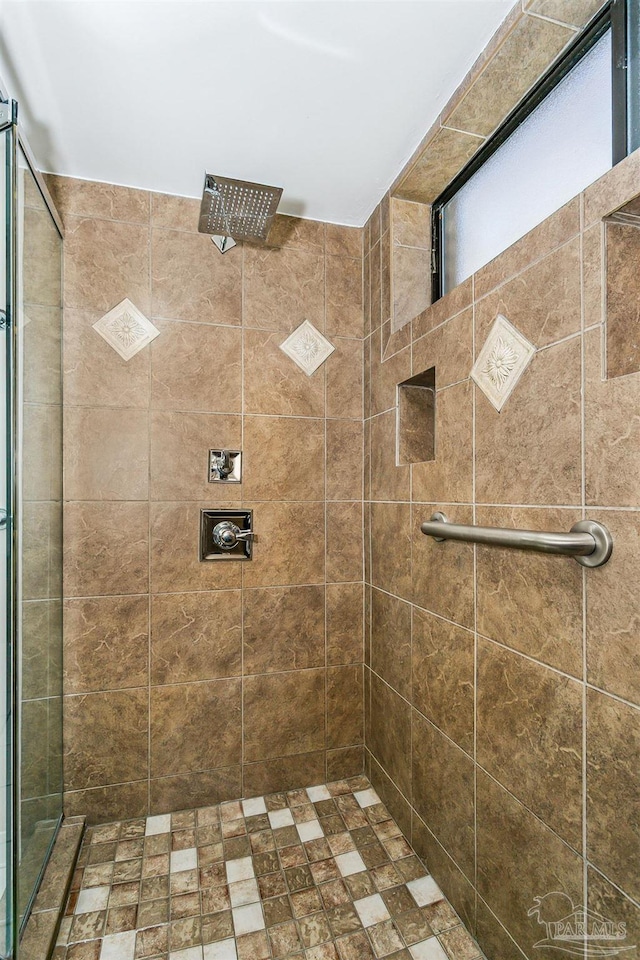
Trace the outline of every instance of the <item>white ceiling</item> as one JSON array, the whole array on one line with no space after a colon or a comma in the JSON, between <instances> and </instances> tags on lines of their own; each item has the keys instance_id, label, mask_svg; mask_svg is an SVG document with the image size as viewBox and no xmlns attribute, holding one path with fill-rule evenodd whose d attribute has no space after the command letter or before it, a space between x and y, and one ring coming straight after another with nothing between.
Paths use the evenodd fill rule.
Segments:
<instances>
[{"instance_id":1,"label":"white ceiling","mask_svg":"<svg viewBox=\"0 0 640 960\"><path fill-rule=\"evenodd\" d=\"M190 196L201 196L204 171L285 187L280 211L345 224L362 225L506 14L511 0L248 0L166 0L3 0L0 6L0 75L20 104L21 116L30 145L43 171Z\"/></svg>"}]
</instances>

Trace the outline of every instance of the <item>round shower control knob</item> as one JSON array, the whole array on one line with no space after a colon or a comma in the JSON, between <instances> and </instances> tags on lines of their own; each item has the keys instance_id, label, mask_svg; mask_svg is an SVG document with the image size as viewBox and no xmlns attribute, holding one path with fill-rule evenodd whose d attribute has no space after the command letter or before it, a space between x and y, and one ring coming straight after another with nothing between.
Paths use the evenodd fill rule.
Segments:
<instances>
[{"instance_id":1,"label":"round shower control knob","mask_svg":"<svg viewBox=\"0 0 640 960\"><path fill-rule=\"evenodd\" d=\"M254 536L252 531L241 530L238 526L231 521L222 521L215 526L212 534L214 543L221 549L226 550L231 550L240 542L246 542L252 540Z\"/></svg>"}]
</instances>

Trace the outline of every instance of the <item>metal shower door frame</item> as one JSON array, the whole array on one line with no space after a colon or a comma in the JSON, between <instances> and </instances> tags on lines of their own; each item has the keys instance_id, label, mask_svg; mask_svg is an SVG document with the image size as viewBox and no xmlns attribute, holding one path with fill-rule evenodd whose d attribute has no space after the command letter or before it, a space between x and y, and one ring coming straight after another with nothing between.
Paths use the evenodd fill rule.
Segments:
<instances>
[{"instance_id":1,"label":"metal shower door frame","mask_svg":"<svg viewBox=\"0 0 640 960\"><path fill-rule=\"evenodd\" d=\"M0 134L7 134L9 143L5 169L7 187L5 217L6 243L6 314L3 320L7 335L6 392L6 517L3 526L0 519L0 533L5 530L7 537L7 569L6 573L7 607L7 736L8 744L7 831L11 846L11 855L7 859L7 922L9 926L9 952L0 953L1 960L15 960L19 954L19 939L27 920L61 823L60 818L29 901L21 918L18 891L20 855L20 815L21 788L19 719L20 715L19 666L19 607L21 596L19 560L21 547L20 525L21 479L18 468L20 461L18 421L20 400L18 366L20 344L17 320L17 308L19 301L18 228L18 158L21 153L39 189L61 239L65 236L63 226L43 177L35 165L31 151L18 125L18 102L8 97L0 80Z\"/></svg>"}]
</instances>

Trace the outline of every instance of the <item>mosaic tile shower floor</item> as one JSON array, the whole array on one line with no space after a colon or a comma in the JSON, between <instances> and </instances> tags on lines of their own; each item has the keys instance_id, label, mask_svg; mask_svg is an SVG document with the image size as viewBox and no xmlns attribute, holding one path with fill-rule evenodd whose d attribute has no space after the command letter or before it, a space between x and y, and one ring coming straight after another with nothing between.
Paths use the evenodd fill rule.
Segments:
<instances>
[{"instance_id":1,"label":"mosaic tile shower floor","mask_svg":"<svg viewBox=\"0 0 640 960\"><path fill-rule=\"evenodd\" d=\"M394 960L474 960L483 954L423 866L365 777L199 809L93 827L87 831L53 960L294 960L366 960L373 957Z\"/></svg>"}]
</instances>

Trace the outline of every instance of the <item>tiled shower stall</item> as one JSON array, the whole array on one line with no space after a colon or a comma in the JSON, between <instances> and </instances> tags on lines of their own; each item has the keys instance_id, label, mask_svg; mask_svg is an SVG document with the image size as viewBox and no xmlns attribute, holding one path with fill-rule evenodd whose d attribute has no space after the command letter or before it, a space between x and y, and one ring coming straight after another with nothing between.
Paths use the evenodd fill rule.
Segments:
<instances>
[{"instance_id":1,"label":"tiled shower stall","mask_svg":"<svg viewBox=\"0 0 640 960\"><path fill-rule=\"evenodd\" d=\"M545 940L545 897L625 926L625 946L640 949L640 704L637 585L640 568L639 434L640 352L628 305L637 295L639 156L636 152L433 305L427 283L431 253L431 204L600 5L592 0L537 0L517 5L362 230L279 215L266 246L240 244L223 255L198 230L198 200L49 175L46 182L64 223L64 739L66 816L87 818L89 826L56 955L66 960L213 959L305 956L311 960L409 960L544 960L558 954ZM419 529L438 510L454 523L563 532L585 517L605 523L614 538L613 558L602 569L586 570L573 560L429 539ZM499 413L470 377L471 370L500 314L536 348L532 360ZM201 563L197 552L201 508L251 509L257 538L250 563ZM92 326L126 297L160 333L126 364ZM310 377L279 346L306 319L336 348ZM207 475L209 449L242 450L242 484L209 484ZM419 375L429 403L398 412L400 385ZM239 912L264 919L246 930Z\"/></svg>"}]
</instances>

